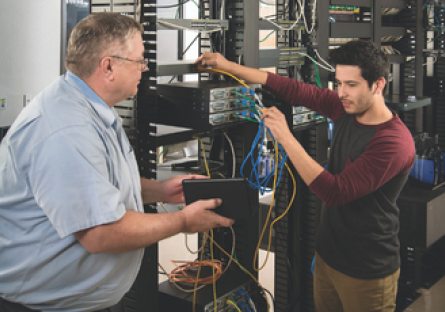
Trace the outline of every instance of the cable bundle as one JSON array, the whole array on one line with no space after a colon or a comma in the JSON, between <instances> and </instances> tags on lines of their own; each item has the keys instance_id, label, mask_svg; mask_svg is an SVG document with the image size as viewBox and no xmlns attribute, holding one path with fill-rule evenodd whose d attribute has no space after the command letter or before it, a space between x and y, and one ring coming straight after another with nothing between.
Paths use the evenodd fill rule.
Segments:
<instances>
[{"instance_id":1,"label":"cable bundle","mask_svg":"<svg viewBox=\"0 0 445 312\"><path fill-rule=\"evenodd\" d=\"M252 146L250 151L244 160L241 166L240 173L243 178L244 176L244 167L248 160L250 159L252 166L252 168L248 182L251 186L251 187L259 190L261 194L272 191L272 189L266 187L270 180L275 174L276 170L279 172L279 176L276 182L275 189L280 182L281 177L283 168L288 157L279 143L275 141L269 129L266 128L262 119L259 123L259 128L256 136L252 143ZM275 149L275 165L270 171L264 178L260 178L258 171L259 164L261 160L260 152L255 160L254 152L258 145L260 145L259 149L261 152L266 136L266 131L268 131L274 143ZM277 155L280 154L280 157Z\"/></svg>"},{"instance_id":2,"label":"cable bundle","mask_svg":"<svg viewBox=\"0 0 445 312\"><path fill-rule=\"evenodd\" d=\"M188 262L176 261L170 261L175 264L176 268L169 274L170 279L176 282L187 284L195 284L196 280L196 276L186 272L190 271L197 270L200 263L199 261ZM205 260L201 262L201 267L203 266L214 267L215 271L214 277L217 281L222 274L222 265L220 260L213 259L213 261L209 260ZM199 277L197 281L198 284L202 285L213 284L213 276L211 275L207 277ZM183 263L182 265L178 265L178 263Z\"/></svg>"},{"instance_id":3,"label":"cable bundle","mask_svg":"<svg viewBox=\"0 0 445 312\"><path fill-rule=\"evenodd\" d=\"M251 150L244 160L241 166L240 171L241 176L245 178L243 171L245 165L250 158L252 166L252 170L248 182L252 188L259 190L261 194L272 191L273 190L267 187L268 183L275 174L275 171L279 170L279 176L276 182L275 188L280 182L282 171L285 165L288 156L285 154L284 150L278 142L276 142L270 130L264 126L264 122L261 118L264 106L260 98L251 88L238 78L231 74L218 69L197 67L201 69L212 73L221 73L229 76L241 83L245 87L240 91L243 92L233 91L236 94L244 98L241 102L237 102L237 104L248 108L250 111L244 111L236 117L259 123L259 128L256 136L252 144ZM266 136L266 131L268 131L275 147L275 165L266 176L261 179L257 169L261 160L261 156L258 152L258 156L255 160L254 152L259 143L261 152ZM242 94L249 91L256 101ZM277 157L279 153L281 157Z\"/></svg>"}]
</instances>

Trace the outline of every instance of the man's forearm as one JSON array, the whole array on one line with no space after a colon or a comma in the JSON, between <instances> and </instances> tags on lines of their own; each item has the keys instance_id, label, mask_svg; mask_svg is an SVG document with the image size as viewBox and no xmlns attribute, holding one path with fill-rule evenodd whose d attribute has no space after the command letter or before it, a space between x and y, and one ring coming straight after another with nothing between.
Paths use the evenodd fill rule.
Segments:
<instances>
[{"instance_id":1,"label":"man's forearm","mask_svg":"<svg viewBox=\"0 0 445 312\"><path fill-rule=\"evenodd\" d=\"M185 220L182 211L173 213L141 213L131 210L127 210L124 216L118 221L109 224L101 225L83 232L79 232L76 236L83 246L92 253L121 253L134 251L148 246L161 240L181 232L185 230Z\"/></svg>"},{"instance_id":2,"label":"man's forearm","mask_svg":"<svg viewBox=\"0 0 445 312\"><path fill-rule=\"evenodd\" d=\"M235 76L244 80L249 83L253 83L266 84L268 72L254 68L247 67L230 61L230 65L227 71Z\"/></svg>"},{"instance_id":3,"label":"man's forearm","mask_svg":"<svg viewBox=\"0 0 445 312\"><path fill-rule=\"evenodd\" d=\"M142 178L140 179L141 183L141 190L143 202L144 204L164 201L163 194L162 186L161 182L160 182L153 180Z\"/></svg>"},{"instance_id":4,"label":"man's forearm","mask_svg":"<svg viewBox=\"0 0 445 312\"><path fill-rule=\"evenodd\" d=\"M197 64L204 66L210 66L211 68L216 69L227 72L250 83L256 83L265 84L267 80L268 73L265 71L237 64L237 63L229 61L219 53L204 52L196 61Z\"/></svg>"}]
</instances>

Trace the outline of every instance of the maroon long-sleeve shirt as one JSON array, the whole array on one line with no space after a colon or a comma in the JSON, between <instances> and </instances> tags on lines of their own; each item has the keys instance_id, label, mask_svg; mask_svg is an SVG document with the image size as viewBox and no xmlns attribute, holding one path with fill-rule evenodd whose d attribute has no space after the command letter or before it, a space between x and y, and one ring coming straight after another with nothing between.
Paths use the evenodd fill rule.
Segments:
<instances>
[{"instance_id":1,"label":"maroon long-sleeve shirt","mask_svg":"<svg viewBox=\"0 0 445 312\"><path fill-rule=\"evenodd\" d=\"M334 131L327 171L323 171L308 187L324 201L326 207L323 208L316 240L316 251L333 268L352 277L368 279L384 277L396 271L400 265L398 233L399 227L399 211L396 201L406 181L415 158L414 143L410 132L395 113L393 119L378 125L365 125L358 122L353 115L346 114L337 92L312 86L274 74L268 74L266 87L292 105L306 107L334 120Z\"/></svg>"}]
</instances>

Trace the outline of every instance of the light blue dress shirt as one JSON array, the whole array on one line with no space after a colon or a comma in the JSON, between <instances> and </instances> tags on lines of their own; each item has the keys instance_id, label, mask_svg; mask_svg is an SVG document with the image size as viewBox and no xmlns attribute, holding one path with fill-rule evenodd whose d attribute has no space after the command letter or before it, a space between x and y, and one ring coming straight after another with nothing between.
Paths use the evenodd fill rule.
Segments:
<instances>
[{"instance_id":1,"label":"light blue dress shirt","mask_svg":"<svg viewBox=\"0 0 445 312\"><path fill-rule=\"evenodd\" d=\"M123 130L121 118L111 109L79 78L69 71L40 93L19 115L0 145L0 297L41 311L92 311L105 308L117 303L132 285L138 272L143 254L143 250L120 254L91 254L78 242L73 234L78 231L120 220L127 210L143 211L139 173L133 151Z\"/></svg>"}]
</instances>

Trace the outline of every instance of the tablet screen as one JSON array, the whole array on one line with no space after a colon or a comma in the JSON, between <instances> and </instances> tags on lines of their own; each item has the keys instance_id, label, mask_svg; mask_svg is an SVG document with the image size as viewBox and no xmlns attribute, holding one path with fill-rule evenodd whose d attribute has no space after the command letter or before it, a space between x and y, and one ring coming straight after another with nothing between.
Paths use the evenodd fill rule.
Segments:
<instances>
[{"instance_id":1,"label":"tablet screen","mask_svg":"<svg viewBox=\"0 0 445 312\"><path fill-rule=\"evenodd\" d=\"M205 199L221 198L223 203L218 207L213 211L223 216L234 219L247 219L252 217L252 202L251 198L253 190L248 186L247 180L240 178L231 178L227 179L184 179L182 182L186 205L188 205L198 200Z\"/></svg>"}]
</instances>

